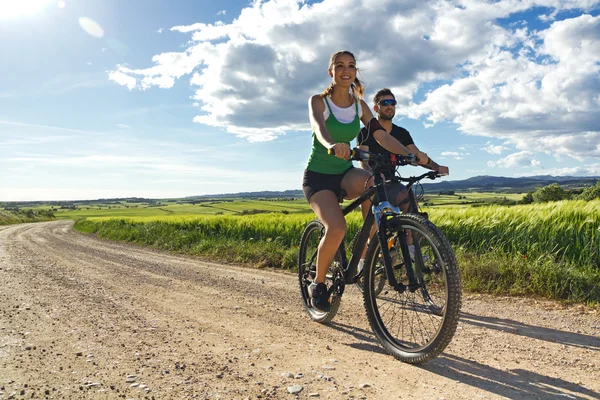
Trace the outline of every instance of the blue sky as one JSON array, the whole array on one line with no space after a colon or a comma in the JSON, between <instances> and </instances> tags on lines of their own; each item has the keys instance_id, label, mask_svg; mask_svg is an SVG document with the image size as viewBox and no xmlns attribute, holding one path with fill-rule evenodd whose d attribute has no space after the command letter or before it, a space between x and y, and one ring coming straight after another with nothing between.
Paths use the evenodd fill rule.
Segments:
<instances>
[{"instance_id":1,"label":"blue sky","mask_svg":"<svg viewBox=\"0 0 600 400\"><path fill-rule=\"evenodd\" d=\"M310 146L307 99L328 86L327 65L330 54L344 48L355 53L369 104L376 89L391 87L399 100L396 123L410 130L417 145L435 160L450 167L449 181L480 175L511 176L544 175L600 175L600 1L583 0L411 1L374 0L270 1L67 0L1 0L0 5L0 165L0 201L89 199L132 196L160 198L247 191L299 189Z\"/></svg>"}]
</instances>

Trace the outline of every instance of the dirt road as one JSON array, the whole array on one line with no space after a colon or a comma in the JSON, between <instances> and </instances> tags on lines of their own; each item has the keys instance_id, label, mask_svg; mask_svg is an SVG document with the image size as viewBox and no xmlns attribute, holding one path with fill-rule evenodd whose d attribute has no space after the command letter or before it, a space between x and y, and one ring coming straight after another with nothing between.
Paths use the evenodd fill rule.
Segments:
<instances>
[{"instance_id":1,"label":"dirt road","mask_svg":"<svg viewBox=\"0 0 600 400\"><path fill-rule=\"evenodd\" d=\"M529 399L600 399L600 315L598 310L529 299L465 295L462 316L455 338L443 355L420 367L404 364L385 354L370 332L358 290L352 286L344 295L340 312L329 327L310 322L303 310L294 274L215 264L188 257L171 255L144 248L105 241L74 232L71 221L0 226L0 399L43 398L211 399L302 398L343 399Z\"/></svg>"}]
</instances>

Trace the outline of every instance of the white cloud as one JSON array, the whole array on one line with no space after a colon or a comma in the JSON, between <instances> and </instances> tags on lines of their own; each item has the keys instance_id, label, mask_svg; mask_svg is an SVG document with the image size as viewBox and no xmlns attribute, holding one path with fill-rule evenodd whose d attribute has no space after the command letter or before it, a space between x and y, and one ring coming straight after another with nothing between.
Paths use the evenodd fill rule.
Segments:
<instances>
[{"instance_id":1,"label":"white cloud","mask_svg":"<svg viewBox=\"0 0 600 400\"><path fill-rule=\"evenodd\" d=\"M490 167L508 168L525 167L540 167L540 162L534 158L534 153L531 151L522 151L520 152L511 154L504 158L500 159L496 161L488 161L487 165Z\"/></svg>"},{"instance_id":2,"label":"white cloud","mask_svg":"<svg viewBox=\"0 0 600 400\"><path fill-rule=\"evenodd\" d=\"M565 155L579 159L583 156L599 157L600 153L596 144L588 139L585 148L573 140L575 135L597 139L600 120L600 104L597 99L600 91L600 82L597 78L600 67L600 17L582 16L553 23L547 30L540 32L523 33L524 40L519 41L508 49L496 47L471 58L471 64L466 67L467 75L428 93L426 100L409 108L409 115L416 117L426 116L432 123L450 120L458 124L464 133L501 138L521 149L534 149L556 155ZM554 147L554 142L561 142L560 146Z\"/></svg>"},{"instance_id":3,"label":"white cloud","mask_svg":"<svg viewBox=\"0 0 600 400\"><path fill-rule=\"evenodd\" d=\"M157 31L157 33L161 34L162 33L164 29L163 28L159 28Z\"/></svg>"},{"instance_id":4,"label":"white cloud","mask_svg":"<svg viewBox=\"0 0 600 400\"><path fill-rule=\"evenodd\" d=\"M217 12L217 15L226 15L226 10L221 10Z\"/></svg>"},{"instance_id":5,"label":"white cloud","mask_svg":"<svg viewBox=\"0 0 600 400\"><path fill-rule=\"evenodd\" d=\"M133 90L136 87L137 83L136 79L125 74L125 73L118 71L110 71L109 74L109 80L115 81L116 82L122 86L126 86L129 90Z\"/></svg>"},{"instance_id":6,"label":"white cloud","mask_svg":"<svg viewBox=\"0 0 600 400\"><path fill-rule=\"evenodd\" d=\"M482 2L478 0L401 2L393 0L326 0L312 4L294 0L254 1L231 22L200 22L185 26L174 26L169 30L192 35L185 51L158 54L152 58L153 66L146 68L131 68L119 65L111 73L111 79L130 89L169 88L186 75L195 91L192 101L199 103L199 115L193 119L198 123L219 127L249 140L270 140L291 130L308 129L307 98L328 86L326 69L330 53L340 49L353 50L370 95L380 87L392 87L399 101L398 115L424 119L430 124L452 121L466 134L496 138L521 150L533 149L561 157L600 157L598 144L600 120L600 17L582 13L596 10L600 2L588 0L505 0ZM505 20L522 12L532 14L542 8L547 14L539 19L554 22L538 31L530 29L526 23L507 24ZM484 150L496 155L507 149L503 146L487 146ZM387 33L380 35L382 25ZM576 138L583 138L584 147Z\"/></svg>"},{"instance_id":7,"label":"white cloud","mask_svg":"<svg viewBox=\"0 0 600 400\"><path fill-rule=\"evenodd\" d=\"M496 145L491 145L491 144L487 146L482 148L482 150L486 151L487 153L494 154L500 154L504 151L509 149L508 148L504 146Z\"/></svg>"},{"instance_id":8,"label":"white cloud","mask_svg":"<svg viewBox=\"0 0 600 400\"><path fill-rule=\"evenodd\" d=\"M447 151L441 152L441 156L440 159L451 158L455 159L456 160L461 160L465 158L466 156L470 156L471 154L464 147L460 147L462 148L459 148L460 152L451 151Z\"/></svg>"},{"instance_id":9,"label":"white cloud","mask_svg":"<svg viewBox=\"0 0 600 400\"><path fill-rule=\"evenodd\" d=\"M515 174L516 177L523 176L537 176L541 175L562 176L600 176L600 164L592 164L581 167L569 167L557 168L537 169Z\"/></svg>"}]
</instances>

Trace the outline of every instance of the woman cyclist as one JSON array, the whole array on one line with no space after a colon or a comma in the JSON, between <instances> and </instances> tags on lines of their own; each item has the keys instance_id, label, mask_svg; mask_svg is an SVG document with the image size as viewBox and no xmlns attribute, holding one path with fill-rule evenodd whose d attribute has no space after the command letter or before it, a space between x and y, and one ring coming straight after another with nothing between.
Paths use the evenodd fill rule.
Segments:
<instances>
[{"instance_id":1,"label":"woman cyclist","mask_svg":"<svg viewBox=\"0 0 600 400\"><path fill-rule=\"evenodd\" d=\"M350 51L338 51L331 56L328 72L332 82L327 89L321 93L312 96L309 100L309 116L312 128L312 149L303 178L303 191L311 207L325 227L325 233L318 247L315 281L308 287L312 306L321 311L329 311L330 304L328 291L325 283L326 273L346 232L346 223L338 199L343 190L347 199L355 199L374 183L369 172L359 168L354 168L350 159L350 143L359 134L361 121L378 143L391 152L397 154L410 155L410 151L389 134L373 116L368 106L362 99L364 88L357 76L356 58ZM368 200L361 205L363 216L367 215L370 205ZM334 151L335 156L327 154L330 148Z\"/></svg>"}]
</instances>

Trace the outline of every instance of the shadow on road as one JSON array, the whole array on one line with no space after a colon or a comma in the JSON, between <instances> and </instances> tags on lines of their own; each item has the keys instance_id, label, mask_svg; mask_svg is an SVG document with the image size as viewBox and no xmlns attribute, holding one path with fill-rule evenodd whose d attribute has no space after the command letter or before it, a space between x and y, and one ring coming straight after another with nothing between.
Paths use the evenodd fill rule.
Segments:
<instances>
[{"instance_id":1,"label":"shadow on road","mask_svg":"<svg viewBox=\"0 0 600 400\"><path fill-rule=\"evenodd\" d=\"M518 335L560 344L579 347L584 347L593 350L600 350L600 337L593 336L547 328L522 323L509 319L481 316L462 312L459 320L464 323L490 329L497 330Z\"/></svg>"},{"instance_id":2,"label":"shadow on road","mask_svg":"<svg viewBox=\"0 0 600 400\"><path fill-rule=\"evenodd\" d=\"M578 384L561 379L542 375L532 371L523 369L504 370L454 355L445 353L426 364L417 367L435 374L502 396L512 399L600 399L600 393L596 392ZM596 351L600 350L600 338L583 334L574 333L521 323L514 320L480 316L463 312L460 319L463 323L546 341L570 346L583 347ZM332 328L354 337L358 342L346 343L349 347L381 354L387 354L379 344L371 331L334 322L330 324Z\"/></svg>"},{"instance_id":3,"label":"shadow on road","mask_svg":"<svg viewBox=\"0 0 600 400\"><path fill-rule=\"evenodd\" d=\"M366 330L359 328L350 326L336 322L332 322L329 326L334 329L344 333L350 335L359 340L359 342L351 343L344 343L348 346L360 350L383 354L388 354L379 344L376 339L374 335L370 330Z\"/></svg>"},{"instance_id":4,"label":"shadow on road","mask_svg":"<svg viewBox=\"0 0 600 400\"><path fill-rule=\"evenodd\" d=\"M452 355L445 354L434 361L420 367L423 369L447 378L503 396L513 399L552 399L556 398L569 399L600 399L600 394L577 384L558 378L554 378L538 374L534 372L522 369L502 370L470 360Z\"/></svg>"}]
</instances>

